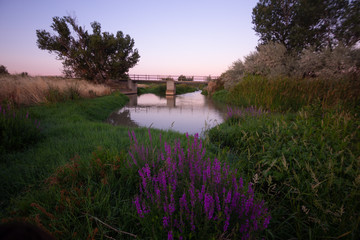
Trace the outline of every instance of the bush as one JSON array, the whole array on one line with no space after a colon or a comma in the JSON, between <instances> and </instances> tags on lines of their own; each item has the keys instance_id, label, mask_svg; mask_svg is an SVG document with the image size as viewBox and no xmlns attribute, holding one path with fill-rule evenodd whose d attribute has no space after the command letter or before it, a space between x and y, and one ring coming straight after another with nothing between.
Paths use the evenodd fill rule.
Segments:
<instances>
[{"instance_id":1,"label":"bush","mask_svg":"<svg viewBox=\"0 0 360 240\"><path fill-rule=\"evenodd\" d=\"M0 74L9 74L7 69L4 65L0 65Z\"/></svg>"},{"instance_id":2,"label":"bush","mask_svg":"<svg viewBox=\"0 0 360 240\"><path fill-rule=\"evenodd\" d=\"M183 75L181 75L178 77L178 81L193 81L194 77L187 77Z\"/></svg>"},{"instance_id":3,"label":"bush","mask_svg":"<svg viewBox=\"0 0 360 240\"><path fill-rule=\"evenodd\" d=\"M241 81L243 77L245 72L245 68L243 62L240 60L237 61L233 63L233 64L225 73L221 74L220 78L221 78L224 83L224 88L227 90L231 89L234 86L239 82Z\"/></svg>"},{"instance_id":4,"label":"bush","mask_svg":"<svg viewBox=\"0 0 360 240\"><path fill-rule=\"evenodd\" d=\"M133 160L132 164L138 168L141 179L139 192L134 201L142 225L151 234L153 239L188 239L192 238L199 239L208 239L224 237L247 239L252 238L260 231L266 229L270 219L269 213L265 207L263 201L259 202L254 199L254 192L251 184L244 184L243 179L236 177L236 171L230 170L228 165L222 164L217 159L211 160L205 158L205 150L200 139L195 135L193 139L188 137L187 148L182 148L180 141L176 141L173 147L165 142L164 149L152 149L151 135L149 134L150 142L149 147L140 146L133 132L132 134L132 146L129 154Z\"/></svg>"},{"instance_id":5,"label":"bush","mask_svg":"<svg viewBox=\"0 0 360 240\"><path fill-rule=\"evenodd\" d=\"M246 73L251 74L273 77L282 76L286 76L290 75L294 67L295 59L287 52L286 48L283 44L271 42L265 45L259 45L256 51L245 57L244 67Z\"/></svg>"},{"instance_id":6,"label":"bush","mask_svg":"<svg viewBox=\"0 0 360 240\"><path fill-rule=\"evenodd\" d=\"M344 46L340 44L334 50L327 48L321 51L316 51L312 48L304 49L298 61L297 77L317 77L327 79L332 79L334 78L338 79L343 78L348 75L354 74L358 74L357 72L359 68L359 57L357 53L359 50L349 48Z\"/></svg>"},{"instance_id":7,"label":"bush","mask_svg":"<svg viewBox=\"0 0 360 240\"><path fill-rule=\"evenodd\" d=\"M348 78L357 79L360 75L360 49L348 47L339 43L334 49L326 48L319 51L311 47L303 50L300 54L292 54L286 50L285 46L279 43L271 42L267 44L258 46L256 51L245 57L244 63L240 60L234 63L221 77L224 82L224 87L228 90L234 87L238 83L247 75L258 75L272 79L283 77L289 77L297 79L310 77L312 78L316 77L324 79L343 79Z\"/></svg>"}]
</instances>

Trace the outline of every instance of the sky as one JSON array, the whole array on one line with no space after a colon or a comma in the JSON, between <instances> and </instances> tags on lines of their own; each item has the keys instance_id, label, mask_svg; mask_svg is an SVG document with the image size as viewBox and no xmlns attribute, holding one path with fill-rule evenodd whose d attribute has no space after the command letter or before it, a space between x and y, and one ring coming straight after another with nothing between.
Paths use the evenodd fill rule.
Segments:
<instances>
[{"instance_id":1,"label":"sky","mask_svg":"<svg viewBox=\"0 0 360 240\"><path fill-rule=\"evenodd\" d=\"M62 75L62 64L60 60L56 60L56 56L38 48L36 42L36 29L44 30L54 33L51 28L52 18L56 16L62 17L67 15L76 16L78 23L91 33L92 31L90 23L96 21L100 23L103 31L115 34L120 31L134 39L135 45L141 57L137 65L129 70L130 74L188 75L199 76L217 76L226 71L234 61L240 59L254 51L258 43L258 37L253 29L252 18L252 9L256 6L257 0L101 0L0 0L0 65L4 65L11 74L27 72L31 75Z\"/></svg>"}]
</instances>

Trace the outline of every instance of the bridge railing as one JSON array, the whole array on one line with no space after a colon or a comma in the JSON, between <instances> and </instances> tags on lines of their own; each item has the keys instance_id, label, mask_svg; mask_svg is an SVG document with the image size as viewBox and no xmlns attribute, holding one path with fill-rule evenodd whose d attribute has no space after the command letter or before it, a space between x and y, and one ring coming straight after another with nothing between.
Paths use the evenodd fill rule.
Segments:
<instances>
[{"instance_id":1,"label":"bridge railing","mask_svg":"<svg viewBox=\"0 0 360 240\"><path fill-rule=\"evenodd\" d=\"M172 79L177 82L180 76L185 76L187 80L188 79L192 79L192 81L196 81L207 82L210 80L216 79L219 77L217 76L197 76L173 75L153 75L135 74L129 74L129 76L131 80L140 81L163 81L168 79Z\"/></svg>"}]
</instances>

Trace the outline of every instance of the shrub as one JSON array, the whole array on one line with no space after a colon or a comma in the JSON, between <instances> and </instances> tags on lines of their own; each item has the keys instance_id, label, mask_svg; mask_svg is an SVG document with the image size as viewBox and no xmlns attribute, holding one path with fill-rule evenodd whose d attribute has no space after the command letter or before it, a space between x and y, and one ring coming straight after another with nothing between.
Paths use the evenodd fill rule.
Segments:
<instances>
[{"instance_id":1,"label":"shrub","mask_svg":"<svg viewBox=\"0 0 360 240\"><path fill-rule=\"evenodd\" d=\"M181 75L178 77L178 81L193 81L194 77L187 77L183 75Z\"/></svg>"},{"instance_id":2,"label":"shrub","mask_svg":"<svg viewBox=\"0 0 360 240\"><path fill-rule=\"evenodd\" d=\"M255 236L260 231L266 229L271 217L263 201L259 202L254 199L254 192L251 183L244 185L243 178L236 178L236 171L230 170L228 165L220 163L218 159L211 160L205 158L205 150L197 134L192 138L188 137L187 148L182 148L180 141L175 141L174 146L164 142L164 149L152 149L152 139L149 131L150 148L139 145L134 132L130 137L132 141L130 153L132 164L138 167L141 180L139 192L134 201L141 224L152 233L152 238L159 239L181 239L185 238L206 239L225 237L248 239Z\"/></svg>"},{"instance_id":3,"label":"shrub","mask_svg":"<svg viewBox=\"0 0 360 240\"><path fill-rule=\"evenodd\" d=\"M246 73L272 77L281 76L285 76L290 75L295 63L295 59L289 55L284 45L279 43L272 43L272 42L265 45L259 45L256 51L245 57L244 67Z\"/></svg>"},{"instance_id":4,"label":"shrub","mask_svg":"<svg viewBox=\"0 0 360 240\"><path fill-rule=\"evenodd\" d=\"M234 86L239 82L241 81L243 77L245 72L245 68L243 63L241 60L237 60L239 61L234 62L230 68L224 73L220 76L220 77L224 83L224 88L227 90L231 89Z\"/></svg>"},{"instance_id":5,"label":"shrub","mask_svg":"<svg viewBox=\"0 0 360 240\"><path fill-rule=\"evenodd\" d=\"M7 69L4 65L0 65L0 74L9 74Z\"/></svg>"},{"instance_id":6,"label":"shrub","mask_svg":"<svg viewBox=\"0 0 360 240\"><path fill-rule=\"evenodd\" d=\"M353 50L340 44L335 49L326 48L321 51L316 51L312 48L304 49L301 54L298 64L297 75L301 77L318 77L326 79L335 78L337 79L344 78L344 76L351 74L356 73L359 68L358 64L359 62L356 49Z\"/></svg>"}]
</instances>

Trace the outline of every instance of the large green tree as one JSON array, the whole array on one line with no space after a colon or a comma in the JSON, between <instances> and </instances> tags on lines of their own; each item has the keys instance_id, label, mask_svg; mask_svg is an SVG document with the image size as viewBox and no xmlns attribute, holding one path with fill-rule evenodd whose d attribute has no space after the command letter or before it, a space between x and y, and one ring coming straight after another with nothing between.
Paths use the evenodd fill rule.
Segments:
<instances>
[{"instance_id":1,"label":"large green tree","mask_svg":"<svg viewBox=\"0 0 360 240\"><path fill-rule=\"evenodd\" d=\"M137 49L134 49L134 41L129 35L125 35L119 30L116 35L106 32L101 33L101 27L100 23L96 22L91 23L92 31L90 35L83 27L79 27L74 17L65 16L61 18L54 17L51 27L58 35L51 34L44 30L36 30L37 38L37 44L40 49L47 50L51 53L56 53L58 59L62 61L64 68L64 73L68 76L74 76L84 78L99 83L105 82L108 79L117 79L126 77L129 69L136 65L139 60L140 56ZM69 26L73 28L71 32Z\"/></svg>"},{"instance_id":2,"label":"large green tree","mask_svg":"<svg viewBox=\"0 0 360 240\"><path fill-rule=\"evenodd\" d=\"M252 15L252 21L254 25L254 29L260 37L261 43L276 42L284 44L288 50L294 50L299 52L306 47L312 46L318 49L325 47L333 48L340 41L347 45L352 45L359 41L359 0L350 1L346 0L260 0L254 8Z\"/></svg>"}]
</instances>

